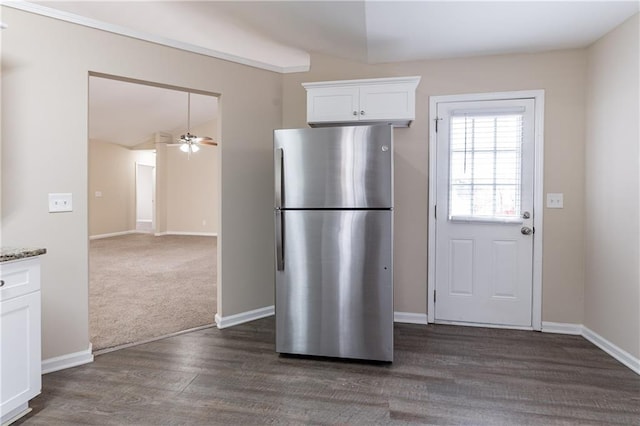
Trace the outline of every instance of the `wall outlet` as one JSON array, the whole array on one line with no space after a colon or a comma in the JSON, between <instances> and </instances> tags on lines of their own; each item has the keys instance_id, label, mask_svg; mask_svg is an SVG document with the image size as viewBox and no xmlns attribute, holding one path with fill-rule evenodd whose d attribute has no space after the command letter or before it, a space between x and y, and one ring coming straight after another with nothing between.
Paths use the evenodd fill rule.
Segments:
<instances>
[{"instance_id":1,"label":"wall outlet","mask_svg":"<svg viewBox=\"0 0 640 426\"><path fill-rule=\"evenodd\" d=\"M72 193L48 193L49 208L49 212L69 212L73 211L72 200Z\"/></svg>"},{"instance_id":2,"label":"wall outlet","mask_svg":"<svg viewBox=\"0 0 640 426\"><path fill-rule=\"evenodd\" d=\"M563 193L547 193L547 208L553 208L562 209L563 207Z\"/></svg>"},{"instance_id":3,"label":"wall outlet","mask_svg":"<svg viewBox=\"0 0 640 426\"><path fill-rule=\"evenodd\" d=\"M95 191L95 197L98 198L102 197L102 192L100 191Z\"/></svg>"}]
</instances>

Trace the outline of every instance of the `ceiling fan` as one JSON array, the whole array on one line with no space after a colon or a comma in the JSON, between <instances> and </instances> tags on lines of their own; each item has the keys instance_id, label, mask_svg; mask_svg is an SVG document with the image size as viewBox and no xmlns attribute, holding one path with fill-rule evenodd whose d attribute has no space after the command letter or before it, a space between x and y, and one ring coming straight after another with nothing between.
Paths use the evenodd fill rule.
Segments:
<instances>
[{"instance_id":1,"label":"ceiling fan","mask_svg":"<svg viewBox=\"0 0 640 426\"><path fill-rule=\"evenodd\" d=\"M187 92L188 95L187 104L188 115L187 120L187 133L180 136L177 143L167 144L167 146L179 146L181 151L189 154L198 152L200 148L199 145L217 146L219 144L208 136L200 137L190 133L190 97L191 93Z\"/></svg>"}]
</instances>

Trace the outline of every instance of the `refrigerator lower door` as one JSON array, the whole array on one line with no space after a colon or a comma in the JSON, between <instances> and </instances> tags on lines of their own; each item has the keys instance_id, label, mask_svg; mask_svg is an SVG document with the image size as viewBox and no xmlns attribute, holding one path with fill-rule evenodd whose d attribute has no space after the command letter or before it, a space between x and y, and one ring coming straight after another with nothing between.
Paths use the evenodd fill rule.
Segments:
<instances>
[{"instance_id":1,"label":"refrigerator lower door","mask_svg":"<svg viewBox=\"0 0 640 426\"><path fill-rule=\"evenodd\" d=\"M392 231L393 213L389 210L313 211L295 210L281 212L277 220L282 222L276 227L282 234L282 257L281 268L276 268L276 352L284 353L388 361L393 361L393 278Z\"/></svg>"}]
</instances>

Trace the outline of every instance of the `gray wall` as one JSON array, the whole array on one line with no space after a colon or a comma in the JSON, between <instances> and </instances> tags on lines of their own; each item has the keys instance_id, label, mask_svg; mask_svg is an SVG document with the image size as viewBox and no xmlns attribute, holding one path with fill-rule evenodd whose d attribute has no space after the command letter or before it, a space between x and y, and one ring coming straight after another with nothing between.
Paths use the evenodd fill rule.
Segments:
<instances>
[{"instance_id":1,"label":"gray wall","mask_svg":"<svg viewBox=\"0 0 640 426\"><path fill-rule=\"evenodd\" d=\"M585 325L635 357L640 359L640 126L640 15L637 14L589 48L587 99L586 179L586 219L585 230L586 240Z\"/></svg>"},{"instance_id":2,"label":"gray wall","mask_svg":"<svg viewBox=\"0 0 640 426\"><path fill-rule=\"evenodd\" d=\"M272 167L271 162L272 130L281 126L282 77L278 74L59 21L2 6L2 18L10 27L2 31L2 245L46 247L49 253L42 258L43 359L86 350L88 346L88 266L87 183L88 141L87 132L89 71L221 94L221 221L224 234L219 237L221 252L219 290L224 296L217 312L225 316L273 304L272 231ZM48 192L73 192L73 213L50 214L46 211Z\"/></svg>"},{"instance_id":3,"label":"gray wall","mask_svg":"<svg viewBox=\"0 0 640 426\"><path fill-rule=\"evenodd\" d=\"M564 210L544 210L543 303L542 320L547 321L582 324L584 296L584 151L586 51L582 49L538 54L527 54L410 62L393 64L368 65L318 54L312 55L310 73L284 75L284 99L283 120L286 127L305 126L306 94L301 82L393 76L422 76L416 95L416 119L410 128L395 129L395 135L395 310L401 312L426 313L428 193L429 96L468 93L539 89L545 89L545 147L544 192L564 192Z\"/></svg>"}]
</instances>

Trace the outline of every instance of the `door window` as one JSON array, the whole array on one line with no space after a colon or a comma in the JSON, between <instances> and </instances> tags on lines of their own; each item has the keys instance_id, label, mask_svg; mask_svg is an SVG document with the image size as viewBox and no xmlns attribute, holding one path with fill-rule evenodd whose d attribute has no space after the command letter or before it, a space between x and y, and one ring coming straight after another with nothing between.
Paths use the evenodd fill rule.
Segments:
<instances>
[{"instance_id":1,"label":"door window","mask_svg":"<svg viewBox=\"0 0 640 426\"><path fill-rule=\"evenodd\" d=\"M484 221L519 221L521 210L521 188L522 174L521 165L523 134L523 112L511 110L492 112L454 111L450 117L449 166L449 220Z\"/></svg>"}]
</instances>

